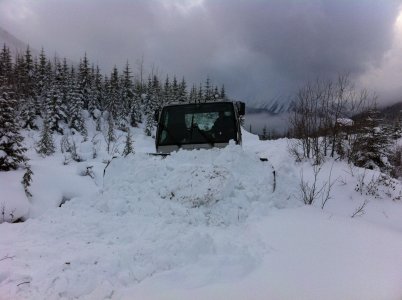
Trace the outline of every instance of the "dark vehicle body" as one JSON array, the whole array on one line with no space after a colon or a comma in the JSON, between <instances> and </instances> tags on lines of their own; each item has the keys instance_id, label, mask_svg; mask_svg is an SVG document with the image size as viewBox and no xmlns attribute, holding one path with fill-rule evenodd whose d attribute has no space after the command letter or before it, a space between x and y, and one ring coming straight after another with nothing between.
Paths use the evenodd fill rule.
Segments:
<instances>
[{"instance_id":1,"label":"dark vehicle body","mask_svg":"<svg viewBox=\"0 0 402 300\"><path fill-rule=\"evenodd\" d=\"M163 107L161 113L157 115L158 124L156 138L156 149L157 153L166 154L182 149L196 149L216 147L221 148L226 147L231 139L237 144L242 144L242 139L240 125L240 116L244 114L245 106L243 102L218 101L220 102L193 103L183 104L173 104Z\"/></svg>"}]
</instances>

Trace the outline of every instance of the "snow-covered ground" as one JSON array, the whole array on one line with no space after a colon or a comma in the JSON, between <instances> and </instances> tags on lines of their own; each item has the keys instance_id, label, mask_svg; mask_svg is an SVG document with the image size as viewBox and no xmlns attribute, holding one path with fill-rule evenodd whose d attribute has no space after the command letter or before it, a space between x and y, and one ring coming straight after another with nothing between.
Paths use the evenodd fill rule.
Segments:
<instances>
[{"instance_id":1,"label":"snow-covered ground","mask_svg":"<svg viewBox=\"0 0 402 300\"><path fill-rule=\"evenodd\" d=\"M280 299L402 299L402 206L400 182L380 177L380 173L351 167L344 162L327 160L319 172L317 185L322 192L312 206L303 205L299 186L301 177L312 184L313 168L309 162L295 163L287 150L289 140L263 141L245 131L243 147L232 145L220 150L181 151L164 159L143 154L154 151L152 139L144 136L141 129L133 129L136 155L113 159L103 176L105 165L110 156L100 151L94 159L91 139L79 145L80 155L86 160L79 163L72 161L65 165L63 155L59 153L47 158L41 158L31 149L29 155L34 175L31 190L33 197L27 201L20 182L22 171L0 173L0 205L5 206L5 215L13 214L13 218L26 217L25 223L0 223L0 299ZM31 133L26 133L26 144L33 145L37 137ZM322 210L322 203L329 189L329 198ZM275 192L272 169L272 165L276 172ZM84 176L88 167L92 170L91 176ZM261 162L258 157L267 157L269 162ZM363 205L362 213L356 212Z\"/></svg>"}]
</instances>

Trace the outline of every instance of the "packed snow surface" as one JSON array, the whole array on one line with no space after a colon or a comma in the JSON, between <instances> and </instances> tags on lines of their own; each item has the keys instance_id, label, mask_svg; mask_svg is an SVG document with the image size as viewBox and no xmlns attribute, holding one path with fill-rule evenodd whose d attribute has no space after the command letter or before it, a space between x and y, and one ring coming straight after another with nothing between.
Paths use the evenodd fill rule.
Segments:
<instances>
[{"instance_id":1,"label":"packed snow surface","mask_svg":"<svg viewBox=\"0 0 402 300\"><path fill-rule=\"evenodd\" d=\"M289 140L262 141L245 132L243 148L232 144L224 149L180 151L166 158L144 154L153 151L151 139L144 137L139 131L134 134L137 153L124 158L113 158L103 174L107 159L100 154L97 159L88 154L83 162L63 165L63 157L58 154L45 160L30 153L32 167L35 175L32 187L33 198L28 203L20 186L21 171L0 174L0 200L14 198L22 216L29 217L24 223L0 223L0 299L280 299L402 299L402 219L401 186L399 181L382 178L378 172L359 169L337 161L327 161L320 170L318 184L323 192L313 206L305 206L301 200L299 186L301 176L311 183L313 171L310 162L296 163L287 150ZM322 202L329 186L325 182L331 182L330 197L322 210ZM367 188L371 182L378 182L378 188L372 193ZM351 217L366 200L363 212ZM82 155L90 150L84 141L81 150ZM268 157L268 162L261 162L259 157Z\"/></svg>"}]
</instances>

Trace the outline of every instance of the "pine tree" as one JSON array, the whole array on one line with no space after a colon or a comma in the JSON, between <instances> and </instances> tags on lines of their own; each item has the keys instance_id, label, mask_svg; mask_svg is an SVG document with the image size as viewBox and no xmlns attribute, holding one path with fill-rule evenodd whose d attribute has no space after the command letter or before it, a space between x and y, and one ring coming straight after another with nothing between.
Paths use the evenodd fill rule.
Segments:
<instances>
[{"instance_id":1,"label":"pine tree","mask_svg":"<svg viewBox=\"0 0 402 300\"><path fill-rule=\"evenodd\" d=\"M74 129L79 132L86 137L87 132L84 119L82 114L83 106L82 94L79 91L79 86L76 81L74 68L72 66L69 81L69 88L67 96L68 109L68 121L70 128Z\"/></svg>"},{"instance_id":2,"label":"pine tree","mask_svg":"<svg viewBox=\"0 0 402 300\"><path fill-rule=\"evenodd\" d=\"M172 88L170 84L169 76L166 76L166 78L163 91L163 95L164 99L163 101L165 104L169 104L173 102L172 95Z\"/></svg>"},{"instance_id":3,"label":"pine tree","mask_svg":"<svg viewBox=\"0 0 402 300\"><path fill-rule=\"evenodd\" d=\"M204 102L206 101L204 95L202 87L202 85L200 84L197 97L197 102L202 103L200 102Z\"/></svg>"},{"instance_id":4,"label":"pine tree","mask_svg":"<svg viewBox=\"0 0 402 300\"><path fill-rule=\"evenodd\" d=\"M12 84L12 60L9 48L8 48L5 43L0 53L0 86L11 86Z\"/></svg>"},{"instance_id":5,"label":"pine tree","mask_svg":"<svg viewBox=\"0 0 402 300\"><path fill-rule=\"evenodd\" d=\"M55 70L54 79L47 93L46 102L46 114L48 115L50 124L50 128L52 132L55 131L63 135L63 129L60 122L67 122L66 113L66 108L63 102L63 83L62 72L63 72L61 64L58 63Z\"/></svg>"},{"instance_id":6,"label":"pine tree","mask_svg":"<svg viewBox=\"0 0 402 300\"><path fill-rule=\"evenodd\" d=\"M157 96L158 92L156 89L158 86L158 82L155 76L152 80L150 76L148 80L147 93L145 99L144 107L144 111L146 118L145 127L144 131L147 136L151 136L154 128L155 123L154 118L154 113L158 106L157 100L158 100Z\"/></svg>"},{"instance_id":7,"label":"pine tree","mask_svg":"<svg viewBox=\"0 0 402 300\"><path fill-rule=\"evenodd\" d=\"M225 89L225 87L226 86L222 85L220 93L220 99L225 100L227 100Z\"/></svg>"},{"instance_id":8,"label":"pine tree","mask_svg":"<svg viewBox=\"0 0 402 300\"><path fill-rule=\"evenodd\" d=\"M132 153L134 153L133 141L130 129L128 129L126 137L125 146L123 153L123 156L126 156Z\"/></svg>"},{"instance_id":9,"label":"pine tree","mask_svg":"<svg viewBox=\"0 0 402 300\"><path fill-rule=\"evenodd\" d=\"M177 81L176 76L174 76L172 84L171 93L172 102L178 102L179 100L179 86Z\"/></svg>"},{"instance_id":10,"label":"pine tree","mask_svg":"<svg viewBox=\"0 0 402 300\"><path fill-rule=\"evenodd\" d=\"M213 100L215 101L219 99L220 99L220 94L217 86L215 86L213 94Z\"/></svg>"},{"instance_id":11,"label":"pine tree","mask_svg":"<svg viewBox=\"0 0 402 300\"><path fill-rule=\"evenodd\" d=\"M36 82L35 89L35 105L36 115L43 117L45 111L44 107L46 103L46 96L50 85L51 77L51 67L48 62L45 53L44 49L42 48L39 58L38 64L34 67L36 67L35 73L36 75L35 84ZM50 71L49 69L50 66Z\"/></svg>"},{"instance_id":12,"label":"pine tree","mask_svg":"<svg viewBox=\"0 0 402 300\"><path fill-rule=\"evenodd\" d=\"M136 102L135 103L134 88L130 67L127 61L123 74L121 82L121 100L122 104L121 106L122 110L120 119L124 122L124 129L127 130L129 124L128 119L132 125L132 126L136 126L136 117L131 115L136 113L134 112L139 109Z\"/></svg>"},{"instance_id":13,"label":"pine tree","mask_svg":"<svg viewBox=\"0 0 402 300\"><path fill-rule=\"evenodd\" d=\"M105 87L102 74L101 75L99 66L96 66L94 74L94 78L92 88L92 93L93 105L95 109L98 109L102 111L105 109Z\"/></svg>"},{"instance_id":14,"label":"pine tree","mask_svg":"<svg viewBox=\"0 0 402 300\"><path fill-rule=\"evenodd\" d=\"M197 94L197 89L195 85L193 85L190 91L189 100L190 103L195 103L199 102L196 100L198 99Z\"/></svg>"},{"instance_id":15,"label":"pine tree","mask_svg":"<svg viewBox=\"0 0 402 300\"><path fill-rule=\"evenodd\" d=\"M23 139L19 132L20 128L19 124L17 120L15 111L17 102L11 97L11 93L4 87L0 87L0 171L14 170L27 161L27 159L24 154L27 149L22 145Z\"/></svg>"},{"instance_id":16,"label":"pine tree","mask_svg":"<svg viewBox=\"0 0 402 300\"><path fill-rule=\"evenodd\" d=\"M187 85L183 76L181 83L179 84L178 91L178 100L179 102L184 103L188 102L187 91Z\"/></svg>"},{"instance_id":17,"label":"pine tree","mask_svg":"<svg viewBox=\"0 0 402 300\"><path fill-rule=\"evenodd\" d=\"M110 112L108 112L108 128L106 138L107 147L107 151L110 155L111 146L112 144L116 139L116 138L114 130L114 123L113 114Z\"/></svg>"},{"instance_id":18,"label":"pine tree","mask_svg":"<svg viewBox=\"0 0 402 300\"><path fill-rule=\"evenodd\" d=\"M81 98L83 103L83 109L89 110L89 105L91 88L92 80L91 75L91 71L89 65L89 61L87 57L87 56L86 52L83 59L80 62L77 77L78 75L78 79L79 93L81 94ZM91 115L94 111L90 111Z\"/></svg>"},{"instance_id":19,"label":"pine tree","mask_svg":"<svg viewBox=\"0 0 402 300\"><path fill-rule=\"evenodd\" d=\"M213 101L213 93L211 89L211 86L209 77L208 76L205 83L204 92L204 101L207 102Z\"/></svg>"},{"instance_id":20,"label":"pine tree","mask_svg":"<svg viewBox=\"0 0 402 300\"><path fill-rule=\"evenodd\" d=\"M43 123L43 127L41 132L40 139L37 144L37 152L42 155L44 156L48 156L54 153L55 152L55 148L51 130L50 125L50 120L48 115L45 115L45 118Z\"/></svg>"},{"instance_id":21,"label":"pine tree","mask_svg":"<svg viewBox=\"0 0 402 300\"><path fill-rule=\"evenodd\" d=\"M358 166L370 169L380 168L385 172L389 167L386 157L389 155L389 147L391 143L391 137L386 132L381 124L381 120L379 114L379 112L375 106L374 108L368 111L366 116L360 120L360 128L357 134L357 138L352 148L352 161Z\"/></svg>"},{"instance_id":22,"label":"pine tree","mask_svg":"<svg viewBox=\"0 0 402 300\"><path fill-rule=\"evenodd\" d=\"M21 106L21 116L23 123L23 128L32 129L38 129L38 128L35 122L36 118L35 99L36 95L35 94L35 69L34 63L31 52L28 45L25 54L24 73L23 83L24 81L23 92L24 98L23 102Z\"/></svg>"},{"instance_id":23,"label":"pine tree","mask_svg":"<svg viewBox=\"0 0 402 300\"><path fill-rule=\"evenodd\" d=\"M267 140L268 138L267 126L265 125L264 124L262 135L262 140Z\"/></svg>"},{"instance_id":24,"label":"pine tree","mask_svg":"<svg viewBox=\"0 0 402 300\"><path fill-rule=\"evenodd\" d=\"M109 87L107 93L107 103L106 110L110 112L113 116L113 119L118 123L119 123L119 119L121 110L121 100L120 87L119 76L118 71L116 66L115 66L112 72L109 83Z\"/></svg>"}]
</instances>

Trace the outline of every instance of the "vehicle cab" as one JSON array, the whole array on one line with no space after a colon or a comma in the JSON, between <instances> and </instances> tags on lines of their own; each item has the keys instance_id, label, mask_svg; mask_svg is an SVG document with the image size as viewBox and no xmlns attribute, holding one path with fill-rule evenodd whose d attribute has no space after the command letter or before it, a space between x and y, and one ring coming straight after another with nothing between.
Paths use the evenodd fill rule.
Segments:
<instances>
[{"instance_id":1,"label":"vehicle cab","mask_svg":"<svg viewBox=\"0 0 402 300\"><path fill-rule=\"evenodd\" d=\"M157 153L166 154L182 149L197 149L217 147L220 148L226 147L231 139L237 144L241 144L242 140L240 126L240 116L244 115L245 105L243 102L220 101L218 102L194 103L178 104L171 104L163 107L161 113L157 115L158 124L156 138L156 149Z\"/></svg>"}]
</instances>

